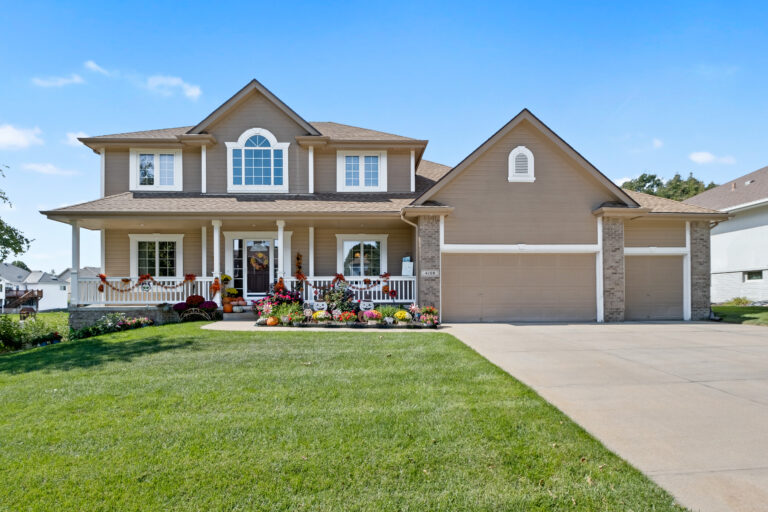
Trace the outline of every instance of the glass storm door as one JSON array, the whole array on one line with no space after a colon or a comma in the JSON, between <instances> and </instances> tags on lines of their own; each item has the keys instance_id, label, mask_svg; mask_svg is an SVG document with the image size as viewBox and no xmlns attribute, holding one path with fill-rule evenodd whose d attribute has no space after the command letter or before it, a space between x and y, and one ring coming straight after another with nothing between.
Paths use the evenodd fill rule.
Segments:
<instances>
[{"instance_id":1,"label":"glass storm door","mask_svg":"<svg viewBox=\"0 0 768 512\"><path fill-rule=\"evenodd\" d=\"M272 269L271 260L271 251L274 245L271 240L245 240L245 284L244 289L247 294L266 294L269 290L271 273Z\"/></svg>"}]
</instances>

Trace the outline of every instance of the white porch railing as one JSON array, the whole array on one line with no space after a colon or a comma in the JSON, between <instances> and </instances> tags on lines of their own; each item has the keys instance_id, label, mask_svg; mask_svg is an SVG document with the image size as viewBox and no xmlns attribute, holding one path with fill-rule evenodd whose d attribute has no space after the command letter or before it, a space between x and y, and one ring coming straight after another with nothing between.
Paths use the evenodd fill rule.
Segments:
<instances>
[{"instance_id":1,"label":"white porch railing","mask_svg":"<svg viewBox=\"0 0 768 512\"><path fill-rule=\"evenodd\" d=\"M411 276L391 276L389 280L367 290L352 290L356 299L370 301L379 303L384 302L407 303L416 301L416 278ZM333 282L334 276L310 277L307 282L300 283L293 277L283 279L289 290L299 290L305 300L312 301L315 297L315 291L319 288L329 287ZM364 277L347 277L345 281L354 287L365 287ZM382 289L385 285L396 292L394 298L384 293ZM370 278L374 281L378 278Z\"/></svg>"},{"instance_id":2,"label":"white porch railing","mask_svg":"<svg viewBox=\"0 0 768 512\"><path fill-rule=\"evenodd\" d=\"M185 279L181 278L162 277L154 279L161 285L169 286L172 288L164 288L153 282L146 282L130 291L117 291L107 284L103 285L103 291L99 291L99 286L104 283L98 278L78 278L78 297L77 304L93 304L138 305L167 303L172 304L184 301L189 296L194 294L203 296L207 300L213 300L210 288L213 282L213 277L197 277L195 281L185 282L179 286ZM110 277L106 281L115 288L122 289L135 285L138 279L137 277L130 278ZM130 280L125 282L124 278Z\"/></svg>"}]
</instances>

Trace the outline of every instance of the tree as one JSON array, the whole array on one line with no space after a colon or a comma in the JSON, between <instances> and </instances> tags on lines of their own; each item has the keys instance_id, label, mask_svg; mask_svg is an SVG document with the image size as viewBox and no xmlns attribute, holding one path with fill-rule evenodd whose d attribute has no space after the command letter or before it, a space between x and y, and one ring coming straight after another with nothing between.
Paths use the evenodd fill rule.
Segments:
<instances>
[{"instance_id":1,"label":"tree","mask_svg":"<svg viewBox=\"0 0 768 512\"><path fill-rule=\"evenodd\" d=\"M30 268L22 261L20 260L16 260L11 263L11 264L16 267L23 269L29 272L31 272Z\"/></svg>"},{"instance_id":2,"label":"tree","mask_svg":"<svg viewBox=\"0 0 768 512\"><path fill-rule=\"evenodd\" d=\"M5 261L11 253L16 256L27 251L29 248L31 240L25 237L20 230L9 225L4 220L0 219L0 261ZM0 188L0 204L7 204L13 206L11 202L4 191ZM4 169L7 169L7 166L0 166L0 177L5 177Z\"/></svg>"},{"instance_id":3,"label":"tree","mask_svg":"<svg viewBox=\"0 0 768 512\"><path fill-rule=\"evenodd\" d=\"M655 174L643 173L637 178L624 182L621 186L626 189L645 193L679 201L687 199L717 186L713 181L708 184L694 177L692 173L685 179L678 173L665 182Z\"/></svg>"}]
</instances>

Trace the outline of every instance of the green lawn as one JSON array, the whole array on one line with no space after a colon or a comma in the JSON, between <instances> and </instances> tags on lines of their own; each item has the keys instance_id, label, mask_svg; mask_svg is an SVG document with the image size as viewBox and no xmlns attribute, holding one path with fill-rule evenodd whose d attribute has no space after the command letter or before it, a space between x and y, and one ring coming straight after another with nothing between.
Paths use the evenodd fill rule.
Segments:
<instances>
[{"instance_id":1,"label":"green lawn","mask_svg":"<svg viewBox=\"0 0 768 512\"><path fill-rule=\"evenodd\" d=\"M768 307L732 306L713 306L712 309L718 316L722 318L724 322L735 323L740 323L760 325L768 325Z\"/></svg>"},{"instance_id":2,"label":"green lawn","mask_svg":"<svg viewBox=\"0 0 768 512\"><path fill-rule=\"evenodd\" d=\"M227 333L199 330L199 323L141 329L0 356L0 510L445 510L548 510L618 511L679 510L667 493L613 454L540 397L449 335L437 332L358 333L304 332Z\"/></svg>"}]
</instances>

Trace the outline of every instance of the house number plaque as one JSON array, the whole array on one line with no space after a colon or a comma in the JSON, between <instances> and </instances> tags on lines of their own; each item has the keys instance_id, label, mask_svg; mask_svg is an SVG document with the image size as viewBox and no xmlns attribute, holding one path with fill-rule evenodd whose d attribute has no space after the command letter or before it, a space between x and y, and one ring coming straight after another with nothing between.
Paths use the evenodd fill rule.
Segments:
<instances>
[{"instance_id":1,"label":"house number plaque","mask_svg":"<svg viewBox=\"0 0 768 512\"><path fill-rule=\"evenodd\" d=\"M440 273L440 271L436 269L425 269L421 271L421 276L424 277L439 277Z\"/></svg>"}]
</instances>

